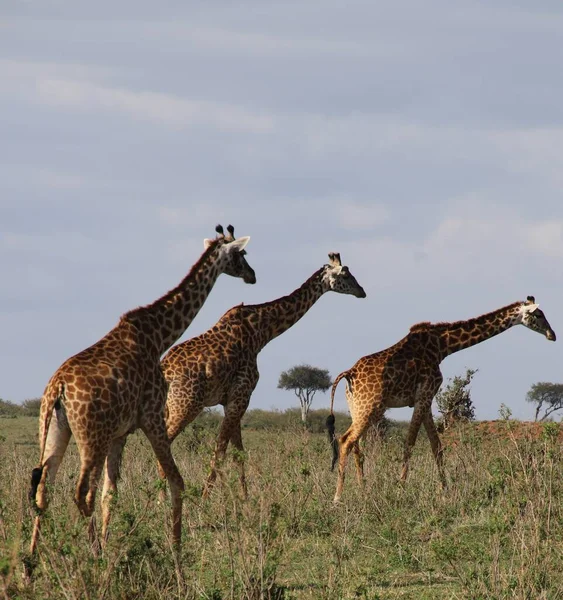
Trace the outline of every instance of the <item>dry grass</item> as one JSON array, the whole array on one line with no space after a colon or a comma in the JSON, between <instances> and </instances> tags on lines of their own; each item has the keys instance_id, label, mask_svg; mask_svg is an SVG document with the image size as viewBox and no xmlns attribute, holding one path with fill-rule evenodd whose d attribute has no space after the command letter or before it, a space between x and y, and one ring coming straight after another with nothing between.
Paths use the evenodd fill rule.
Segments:
<instances>
[{"instance_id":1,"label":"dry grass","mask_svg":"<svg viewBox=\"0 0 563 600\"><path fill-rule=\"evenodd\" d=\"M250 500L240 501L236 469L226 463L219 485L206 503L200 495L213 444L212 432L206 433L193 451L190 430L176 441L175 453L186 482L184 544L180 577L173 563L168 532L168 507L159 506L155 464L148 444L142 435L131 436L123 463L123 477L115 507L109 547L103 558L95 559L88 548L86 529L71 500L79 465L74 447L68 449L45 522L33 583L27 586L22 582L22 562L30 537L31 515L26 498L30 472L37 459L36 419L0 419L0 574L0 597L15 599L57 598L74 599L273 599L480 598L563 599L563 454L554 425L545 426L534 439L519 435L517 423L503 423L505 435L486 436L469 426L445 452L450 489L441 494L427 441L420 437L406 487L397 484L402 448L397 437L367 448L365 490L356 484L351 463L341 506L332 506L336 475L329 472L330 450L325 436L294 430L282 432L245 432Z\"/></svg>"}]
</instances>

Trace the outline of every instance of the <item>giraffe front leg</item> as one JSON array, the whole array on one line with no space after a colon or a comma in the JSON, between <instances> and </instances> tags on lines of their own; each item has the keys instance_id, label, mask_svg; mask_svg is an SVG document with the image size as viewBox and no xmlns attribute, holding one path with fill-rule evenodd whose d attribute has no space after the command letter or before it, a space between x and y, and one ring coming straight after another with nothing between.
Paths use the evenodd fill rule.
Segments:
<instances>
[{"instance_id":1,"label":"giraffe front leg","mask_svg":"<svg viewBox=\"0 0 563 600\"><path fill-rule=\"evenodd\" d=\"M143 429L149 440L158 460L159 465L162 469L170 487L170 491L172 507L172 540L176 553L179 554L181 546L182 514L182 507L184 487L184 482L171 453L170 442L166 434L164 423L162 423L162 428L151 428Z\"/></svg>"},{"instance_id":2,"label":"giraffe front leg","mask_svg":"<svg viewBox=\"0 0 563 600\"><path fill-rule=\"evenodd\" d=\"M209 475L204 488L204 497L207 497L217 478L217 468L224 459L229 441L233 440L233 444L241 454L235 458L239 467L243 493L246 494L246 482L244 477L243 452L242 438L240 429L241 420L249 404L250 397L259 379L259 375L255 364L238 374L238 379L232 386L229 393L227 402L224 407L225 415L217 439L215 452L211 462Z\"/></svg>"},{"instance_id":3,"label":"giraffe front leg","mask_svg":"<svg viewBox=\"0 0 563 600\"><path fill-rule=\"evenodd\" d=\"M229 441L233 440L233 444L243 453L242 438L240 431L240 422L248 404L249 396L241 395L238 398L231 393L231 398L225 407L225 416L222 423L217 440L214 455L211 462L209 475L205 484L203 496L207 498L217 478L217 471L224 459ZM245 493L246 482L242 479L244 476L244 467L242 463L244 457L241 454L240 461L236 458L241 476L241 483L243 486L243 493Z\"/></svg>"},{"instance_id":4,"label":"giraffe front leg","mask_svg":"<svg viewBox=\"0 0 563 600\"><path fill-rule=\"evenodd\" d=\"M243 496L245 500L248 498L248 492L245 474L245 468L244 464L245 460L241 429L240 419L234 428L231 436L231 440L236 450L234 458L239 470L239 478Z\"/></svg>"},{"instance_id":5,"label":"giraffe front leg","mask_svg":"<svg viewBox=\"0 0 563 600\"><path fill-rule=\"evenodd\" d=\"M217 469L222 462L225 456L227 447L230 440L232 427L233 427L233 419L229 419L225 416L219 432L214 453L210 465L210 471L205 484L202 497L207 498L216 481L217 475Z\"/></svg>"},{"instance_id":6,"label":"giraffe front leg","mask_svg":"<svg viewBox=\"0 0 563 600\"><path fill-rule=\"evenodd\" d=\"M188 376L172 378L169 382L166 404L166 431L171 445L176 438L205 408L205 378L194 379ZM161 483L158 496L159 503L164 503L166 495L166 476L162 465L158 464L158 471Z\"/></svg>"},{"instance_id":7,"label":"giraffe front leg","mask_svg":"<svg viewBox=\"0 0 563 600\"><path fill-rule=\"evenodd\" d=\"M415 406L407 434L404 451L403 464L400 479L404 483L407 478L409 467L409 463L413 448L415 443L423 420L424 412L426 410L421 402L416 402Z\"/></svg>"},{"instance_id":8,"label":"giraffe front leg","mask_svg":"<svg viewBox=\"0 0 563 600\"><path fill-rule=\"evenodd\" d=\"M438 470L440 480L443 490L447 490L447 484L443 464L443 448L431 412L429 411L425 413L423 421L431 446L435 459Z\"/></svg>"}]
</instances>

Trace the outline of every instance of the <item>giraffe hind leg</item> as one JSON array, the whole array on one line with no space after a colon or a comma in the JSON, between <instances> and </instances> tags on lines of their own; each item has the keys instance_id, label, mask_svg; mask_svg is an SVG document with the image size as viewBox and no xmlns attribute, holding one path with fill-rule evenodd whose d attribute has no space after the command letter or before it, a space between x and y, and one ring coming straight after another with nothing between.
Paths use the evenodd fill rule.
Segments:
<instances>
[{"instance_id":1,"label":"giraffe hind leg","mask_svg":"<svg viewBox=\"0 0 563 600\"><path fill-rule=\"evenodd\" d=\"M340 453L337 486L333 502L338 503L341 497L345 478L345 471L349 453L353 450L356 452L355 446L366 429L368 424L368 420L363 420L352 424L339 440Z\"/></svg>"},{"instance_id":2,"label":"giraffe hind leg","mask_svg":"<svg viewBox=\"0 0 563 600\"><path fill-rule=\"evenodd\" d=\"M106 466L104 482L102 492L102 538L101 543L102 549L105 548L109 533L109 524L111 516L111 507L117 493L117 480L119 479L120 467L124 447L126 442L127 435L114 439L111 445L106 461Z\"/></svg>"},{"instance_id":3,"label":"giraffe hind leg","mask_svg":"<svg viewBox=\"0 0 563 600\"><path fill-rule=\"evenodd\" d=\"M103 452L96 451L91 453L87 458L82 457L82 464L79 479L76 488L75 496L74 500L81 514L86 517L90 517L94 510L95 498L99 481L103 466L107 453L107 451Z\"/></svg>"},{"instance_id":4,"label":"giraffe hind leg","mask_svg":"<svg viewBox=\"0 0 563 600\"><path fill-rule=\"evenodd\" d=\"M357 440L353 445L352 450L353 448L356 471L357 477L359 485L364 485L365 480L364 477L364 458L363 454L360 449L359 440Z\"/></svg>"},{"instance_id":5,"label":"giraffe hind leg","mask_svg":"<svg viewBox=\"0 0 563 600\"><path fill-rule=\"evenodd\" d=\"M62 412L58 409L54 411L47 437L44 456L43 464L32 470L29 498L37 512L35 519L29 553L34 554L38 541L42 515L48 506L47 487L47 482L53 483L71 437L71 431Z\"/></svg>"},{"instance_id":6,"label":"giraffe hind leg","mask_svg":"<svg viewBox=\"0 0 563 600\"><path fill-rule=\"evenodd\" d=\"M96 494L107 451L103 452L98 451L86 459L82 458L82 464L81 471L77 485L74 500L82 517L89 517L88 530L88 535L92 550L95 556L97 556L101 547L100 541L98 535L96 521L94 513Z\"/></svg>"},{"instance_id":7,"label":"giraffe hind leg","mask_svg":"<svg viewBox=\"0 0 563 600\"><path fill-rule=\"evenodd\" d=\"M29 498L35 505L38 510L43 511L47 505L46 488L47 481L53 483L69 443L71 435L71 430L61 409L54 410L46 441L43 461L41 465L32 470L31 481L31 486L29 492Z\"/></svg>"}]
</instances>

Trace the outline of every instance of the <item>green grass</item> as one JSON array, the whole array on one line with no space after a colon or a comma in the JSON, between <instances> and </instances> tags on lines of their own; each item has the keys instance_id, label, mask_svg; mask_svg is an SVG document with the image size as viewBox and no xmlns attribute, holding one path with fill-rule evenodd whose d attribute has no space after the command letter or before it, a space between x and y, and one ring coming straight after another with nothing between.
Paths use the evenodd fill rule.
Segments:
<instances>
[{"instance_id":1,"label":"green grass","mask_svg":"<svg viewBox=\"0 0 563 600\"><path fill-rule=\"evenodd\" d=\"M87 543L87 524L80 518L72 501L78 470L78 457L73 444L66 453L45 519L33 583L24 586L21 563L29 543L32 515L26 498L30 473L38 458L36 418L0 419L0 595L12 599L60 598L179 599L364 599L517 598L534 600L563 598L563 458L561 446L549 432L538 440L521 439L508 427L505 437L484 438L467 429L457 446L447 449L445 459L450 488L442 494L427 441L422 435L415 449L407 485L398 485L402 448L401 432L396 428L387 442L375 442L366 449L366 487L359 488L350 462L341 506L332 506L336 475L329 471L330 451L326 435L307 433L298 427L285 431L244 431L250 500L241 501L236 468L227 461L218 484L206 502L200 496L213 446L213 431L198 431L198 445L189 429L174 443L175 455L186 484L181 574L175 568L169 541L169 505L159 505L157 479L151 448L141 433L130 436L122 467L122 479L115 503L109 546L103 558L94 558Z\"/></svg>"}]
</instances>

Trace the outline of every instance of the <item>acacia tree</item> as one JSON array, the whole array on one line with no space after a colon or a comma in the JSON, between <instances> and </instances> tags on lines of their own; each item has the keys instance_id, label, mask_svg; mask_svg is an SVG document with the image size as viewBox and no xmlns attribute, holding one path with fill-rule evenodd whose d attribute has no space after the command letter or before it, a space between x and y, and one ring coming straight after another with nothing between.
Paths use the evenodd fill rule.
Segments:
<instances>
[{"instance_id":1,"label":"acacia tree","mask_svg":"<svg viewBox=\"0 0 563 600\"><path fill-rule=\"evenodd\" d=\"M306 423L309 410L315 394L318 391L326 392L331 386L331 381L328 370L314 367L307 364L303 364L295 366L288 370L281 373L277 387L282 389L293 390L295 394L299 399L301 408L301 418L303 423Z\"/></svg>"},{"instance_id":2,"label":"acacia tree","mask_svg":"<svg viewBox=\"0 0 563 600\"><path fill-rule=\"evenodd\" d=\"M563 384L559 383L539 382L532 385L526 396L526 400L531 403L536 404L535 416L535 420L543 421L554 412L563 409ZM545 410L540 419L540 411Z\"/></svg>"},{"instance_id":3,"label":"acacia tree","mask_svg":"<svg viewBox=\"0 0 563 600\"><path fill-rule=\"evenodd\" d=\"M467 369L465 376L458 376L448 379L449 383L435 395L438 409L442 415L442 426L444 430L456 422L465 421L471 421L475 419L475 413L473 403L471 399L469 386L477 370Z\"/></svg>"}]
</instances>

